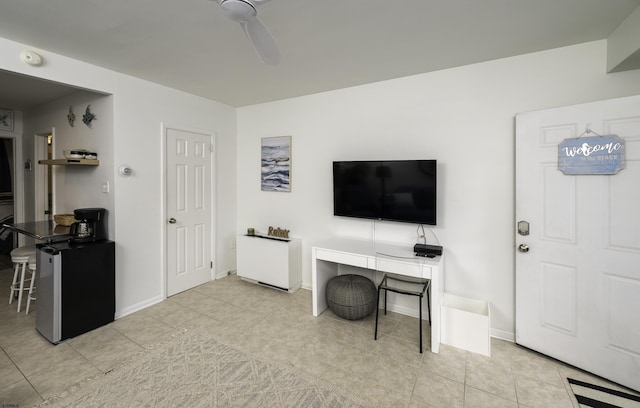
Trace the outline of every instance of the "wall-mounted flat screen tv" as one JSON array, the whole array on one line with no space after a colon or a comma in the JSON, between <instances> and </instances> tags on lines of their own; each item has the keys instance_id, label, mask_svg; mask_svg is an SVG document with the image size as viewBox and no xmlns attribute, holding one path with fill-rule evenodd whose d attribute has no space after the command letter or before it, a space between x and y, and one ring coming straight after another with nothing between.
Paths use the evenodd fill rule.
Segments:
<instances>
[{"instance_id":1,"label":"wall-mounted flat screen tv","mask_svg":"<svg viewBox=\"0 0 640 408\"><path fill-rule=\"evenodd\" d=\"M390 161L333 161L334 215L341 216L405 222L432 225L436 225L436 207L437 191L436 186L437 164L436 160L394 160Z\"/></svg>"}]
</instances>

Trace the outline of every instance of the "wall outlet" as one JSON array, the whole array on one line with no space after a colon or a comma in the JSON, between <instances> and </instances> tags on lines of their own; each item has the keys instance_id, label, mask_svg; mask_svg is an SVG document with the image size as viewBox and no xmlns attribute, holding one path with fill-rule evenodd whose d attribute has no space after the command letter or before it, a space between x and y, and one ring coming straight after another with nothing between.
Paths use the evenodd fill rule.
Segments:
<instances>
[{"instance_id":1,"label":"wall outlet","mask_svg":"<svg viewBox=\"0 0 640 408\"><path fill-rule=\"evenodd\" d=\"M233 238L231 240L231 249L236 249L236 240L237 239Z\"/></svg>"}]
</instances>

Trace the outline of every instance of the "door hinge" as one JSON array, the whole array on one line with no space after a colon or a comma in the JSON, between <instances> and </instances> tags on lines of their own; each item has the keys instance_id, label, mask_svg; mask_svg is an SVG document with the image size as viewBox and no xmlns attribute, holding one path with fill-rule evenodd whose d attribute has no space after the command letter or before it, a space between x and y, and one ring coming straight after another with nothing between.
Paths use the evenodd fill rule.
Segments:
<instances>
[{"instance_id":1,"label":"door hinge","mask_svg":"<svg viewBox=\"0 0 640 408\"><path fill-rule=\"evenodd\" d=\"M210 269L213 269L213 263L211 260L210 265Z\"/></svg>"}]
</instances>

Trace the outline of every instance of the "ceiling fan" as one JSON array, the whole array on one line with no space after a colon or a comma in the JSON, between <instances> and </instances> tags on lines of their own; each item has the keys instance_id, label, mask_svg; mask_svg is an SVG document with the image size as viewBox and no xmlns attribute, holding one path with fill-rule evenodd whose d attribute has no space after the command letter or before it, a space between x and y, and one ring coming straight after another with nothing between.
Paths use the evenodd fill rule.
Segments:
<instances>
[{"instance_id":1,"label":"ceiling fan","mask_svg":"<svg viewBox=\"0 0 640 408\"><path fill-rule=\"evenodd\" d=\"M268 2L270 0L216 0L225 15L234 21L239 22L260 58L265 64L276 65L280 62L280 53L276 42L268 30L258 18L257 15L256 5Z\"/></svg>"}]
</instances>

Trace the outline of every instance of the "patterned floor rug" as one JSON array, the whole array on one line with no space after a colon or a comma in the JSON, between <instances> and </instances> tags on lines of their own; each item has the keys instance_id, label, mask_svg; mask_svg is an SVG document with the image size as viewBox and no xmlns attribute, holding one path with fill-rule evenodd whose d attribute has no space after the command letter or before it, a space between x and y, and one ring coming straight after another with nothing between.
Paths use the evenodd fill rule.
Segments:
<instances>
[{"instance_id":1,"label":"patterned floor rug","mask_svg":"<svg viewBox=\"0 0 640 408\"><path fill-rule=\"evenodd\" d=\"M588 383L570 378L567 378L579 404L580 407L609 408L640 408L640 397L627 393L601 386Z\"/></svg>"},{"instance_id":2,"label":"patterned floor rug","mask_svg":"<svg viewBox=\"0 0 640 408\"><path fill-rule=\"evenodd\" d=\"M144 407L320 407L376 407L375 403L301 372L293 368L261 361L200 333L184 332L167 344L135 358L131 361L105 374L84 382L42 403L38 407Z\"/></svg>"}]
</instances>

